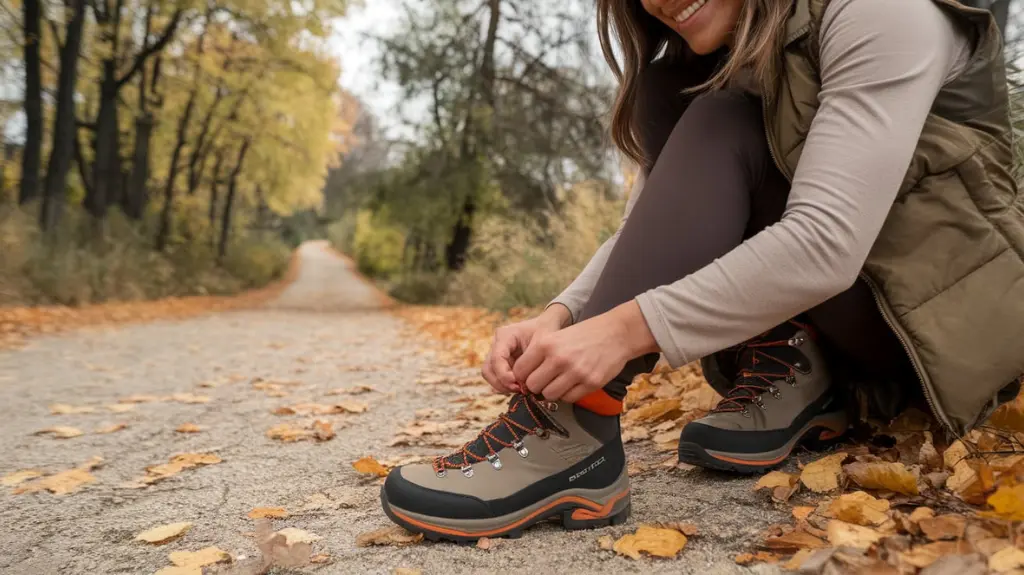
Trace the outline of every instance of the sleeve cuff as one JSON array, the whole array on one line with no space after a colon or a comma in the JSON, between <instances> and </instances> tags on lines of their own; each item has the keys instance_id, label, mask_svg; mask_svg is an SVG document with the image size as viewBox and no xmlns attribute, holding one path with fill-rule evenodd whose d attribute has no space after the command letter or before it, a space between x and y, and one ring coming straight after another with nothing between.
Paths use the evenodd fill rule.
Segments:
<instances>
[{"instance_id":1,"label":"sleeve cuff","mask_svg":"<svg viewBox=\"0 0 1024 575\"><path fill-rule=\"evenodd\" d=\"M639 295L635 299L648 326L666 360L672 368L677 368L687 364L691 361L676 340L663 312L650 291Z\"/></svg>"},{"instance_id":2,"label":"sleeve cuff","mask_svg":"<svg viewBox=\"0 0 1024 575\"><path fill-rule=\"evenodd\" d=\"M575 324L580 314L582 306L577 305L573 305L570 299L560 295L545 306L544 310L548 310L552 305L559 304L567 308L570 314L570 325Z\"/></svg>"}]
</instances>

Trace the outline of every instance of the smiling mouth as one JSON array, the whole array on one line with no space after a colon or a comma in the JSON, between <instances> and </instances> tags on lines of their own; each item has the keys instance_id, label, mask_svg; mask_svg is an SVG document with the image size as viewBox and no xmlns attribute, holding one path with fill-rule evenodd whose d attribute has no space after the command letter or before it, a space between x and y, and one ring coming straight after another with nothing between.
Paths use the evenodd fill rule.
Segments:
<instances>
[{"instance_id":1,"label":"smiling mouth","mask_svg":"<svg viewBox=\"0 0 1024 575\"><path fill-rule=\"evenodd\" d=\"M681 13L675 16L674 20L679 23L683 23L690 18L706 4L710 0L696 0L696 1L687 6Z\"/></svg>"}]
</instances>

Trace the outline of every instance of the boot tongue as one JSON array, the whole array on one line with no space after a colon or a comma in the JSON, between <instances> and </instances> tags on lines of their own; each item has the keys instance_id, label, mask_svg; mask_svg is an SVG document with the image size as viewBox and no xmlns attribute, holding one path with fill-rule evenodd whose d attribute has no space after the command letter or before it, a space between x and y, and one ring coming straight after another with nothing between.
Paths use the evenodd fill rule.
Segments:
<instances>
[{"instance_id":1,"label":"boot tongue","mask_svg":"<svg viewBox=\"0 0 1024 575\"><path fill-rule=\"evenodd\" d=\"M530 396L515 394L510 398L506 417L514 423L507 423L500 420L487 426L477 437L455 453L443 458L448 463L448 467L461 467L468 464L478 463L490 454L512 444L521 439L537 428L551 429L555 427L539 402ZM466 456L467 451L473 455Z\"/></svg>"},{"instance_id":2,"label":"boot tongue","mask_svg":"<svg viewBox=\"0 0 1024 575\"><path fill-rule=\"evenodd\" d=\"M789 375L790 369L787 364L791 364L802 355L796 350L789 346L788 341L797 334L800 329L797 325L787 322L776 327L763 334L742 349L737 362L738 380L742 379L744 371L784 376ZM777 343L777 345L765 345L765 344ZM772 358L778 358L781 362Z\"/></svg>"}]
</instances>

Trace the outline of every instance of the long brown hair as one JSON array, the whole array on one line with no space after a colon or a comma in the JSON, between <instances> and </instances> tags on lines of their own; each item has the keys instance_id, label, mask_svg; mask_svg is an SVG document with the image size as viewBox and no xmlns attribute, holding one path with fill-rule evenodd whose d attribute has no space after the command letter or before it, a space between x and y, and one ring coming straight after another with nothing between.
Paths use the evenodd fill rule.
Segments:
<instances>
[{"instance_id":1,"label":"long brown hair","mask_svg":"<svg viewBox=\"0 0 1024 575\"><path fill-rule=\"evenodd\" d=\"M597 25L602 52L619 84L611 122L611 137L620 151L642 166L648 163L636 133L633 111L638 97L638 78L656 57L695 59L681 36L646 11L639 0L597 0ZM751 78L764 94L774 88L774 81L778 74L780 53L786 25L794 0L745 0L743 10L735 28L729 53L722 64L707 81L690 89L694 91L722 89L744 69L750 70ZM622 56L621 65L614 53L612 37L617 39Z\"/></svg>"}]
</instances>

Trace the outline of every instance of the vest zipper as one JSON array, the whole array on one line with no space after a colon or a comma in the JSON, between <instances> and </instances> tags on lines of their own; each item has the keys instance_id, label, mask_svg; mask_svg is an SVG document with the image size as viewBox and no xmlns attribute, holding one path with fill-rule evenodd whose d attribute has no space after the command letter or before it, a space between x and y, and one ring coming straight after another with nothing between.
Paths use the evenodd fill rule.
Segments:
<instances>
[{"instance_id":1,"label":"vest zipper","mask_svg":"<svg viewBox=\"0 0 1024 575\"><path fill-rule=\"evenodd\" d=\"M958 437L959 434L946 415L938 406L933 396L929 385L914 351L907 342L901 330L893 320L887 304L881 296L879 288L871 278L861 271L859 275L869 286L877 307L887 325L900 342L907 356L923 390L925 398L933 414L947 429L952 430ZM762 97L763 119L763 125L769 152L774 164L792 185L793 177L779 160L774 149L773 142L768 124L770 118L768 101L768 97Z\"/></svg>"}]
</instances>

